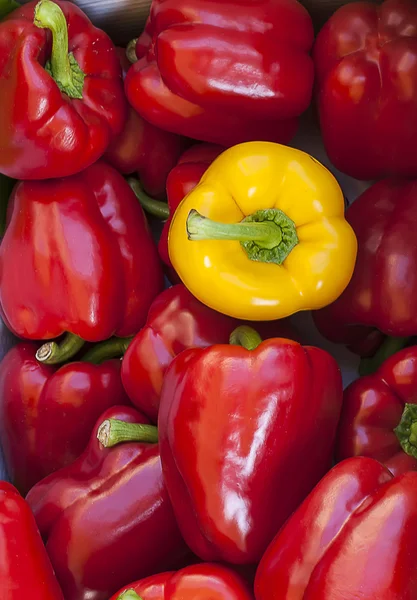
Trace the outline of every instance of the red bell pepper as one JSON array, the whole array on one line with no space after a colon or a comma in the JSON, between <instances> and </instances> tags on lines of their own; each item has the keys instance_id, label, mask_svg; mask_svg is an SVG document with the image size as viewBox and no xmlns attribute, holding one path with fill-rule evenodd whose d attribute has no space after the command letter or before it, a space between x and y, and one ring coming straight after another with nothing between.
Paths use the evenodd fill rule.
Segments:
<instances>
[{"instance_id":1,"label":"red bell pepper","mask_svg":"<svg viewBox=\"0 0 417 600\"><path fill-rule=\"evenodd\" d=\"M156 249L142 210L129 185L113 168L103 163L97 163L85 171L69 178L38 182L22 182L15 187L10 202L9 223L0 247L0 303L5 322L16 335L27 338L47 340L68 332L88 341L101 341L115 334L123 338L135 334L144 323L150 304L163 287L163 276ZM49 344L47 350L38 356L44 360L53 360L51 353L57 352L56 359L68 358L75 352L71 349L60 354L56 346Z\"/></svg>"},{"instance_id":2,"label":"red bell pepper","mask_svg":"<svg viewBox=\"0 0 417 600\"><path fill-rule=\"evenodd\" d=\"M12 485L0 480L0 600L64 600L30 508Z\"/></svg>"},{"instance_id":3,"label":"red bell pepper","mask_svg":"<svg viewBox=\"0 0 417 600\"><path fill-rule=\"evenodd\" d=\"M314 71L313 62L309 55L314 39L313 25L307 10L295 0L259 0L255 3L244 0L226 0L220 3L209 0L153 0L150 16L144 34L139 38L136 49L139 60L130 69L125 81L125 89L130 103L144 118L160 128L195 139L225 145L254 140L288 142L296 131L299 117L308 107L311 100Z\"/></svg>"},{"instance_id":4,"label":"red bell pepper","mask_svg":"<svg viewBox=\"0 0 417 600\"><path fill-rule=\"evenodd\" d=\"M210 164L226 149L222 146L213 144L204 143L194 145L183 153L179 159L176 166L169 172L166 183L166 191L169 203L161 202L149 197L142 189L143 182L129 179L129 183L136 194L142 206L147 213L158 218L162 218L165 222L159 240L158 249L161 260L172 270L172 266L168 251L168 236L170 224L175 211L185 196L197 185Z\"/></svg>"},{"instance_id":5,"label":"red bell pepper","mask_svg":"<svg viewBox=\"0 0 417 600\"><path fill-rule=\"evenodd\" d=\"M129 107L127 120L124 129L111 143L105 155L104 159L121 173L128 175L137 172L142 186L147 193L156 198L164 198L166 194L166 182L168 174L177 163L187 143L184 138L158 128L145 121L133 108ZM124 75L131 65L127 58L125 49L117 48Z\"/></svg>"},{"instance_id":6,"label":"red bell pepper","mask_svg":"<svg viewBox=\"0 0 417 600\"><path fill-rule=\"evenodd\" d=\"M346 219L353 228L358 240L358 254L353 276L345 291L332 305L314 313L315 322L322 334L333 342L350 344L361 338L380 343L382 339L381 333L397 338L398 348L406 342L405 338L417 334L417 273L415 267L417 259L417 241L415 233L417 226L417 181L406 181L384 180L375 184L363 193L347 210Z\"/></svg>"},{"instance_id":7,"label":"red bell pepper","mask_svg":"<svg viewBox=\"0 0 417 600\"><path fill-rule=\"evenodd\" d=\"M339 430L337 450L339 460L357 455L368 456L379 460L395 475L410 471L417 471L417 346L413 346L397 353L386 360L376 373L356 380L345 390L343 407Z\"/></svg>"},{"instance_id":8,"label":"red bell pepper","mask_svg":"<svg viewBox=\"0 0 417 600\"><path fill-rule=\"evenodd\" d=\"M207 349L189 349L177 356L167 371L162 392L158 424L159 428L161 457L165 480L180 530L192 551L203 560L228 562L234 564L250 564L259 561L276 532L329 468L332 460L333 445L342 402L342 385L340 372L336 362L329 354L319 348L305 347L286 339L272 339L259 344L261 340L254 330L243 326L232 333L231 343L244 345L217 345Z\"/></svg>"},{"instance_id":9,"label":"red bell pepper","mask_svg":"<svg viewBox=\"0 0 417 600\"><path fill-rule=\"evenodd\" d=\"M0 23L0 96L2 100L0 115L0 172L16 179L44 179L72 175L81 171L99 159L107 148L113 136L119 134L124 125L127 112L120 66L115 48L107 35L93 26L84 13L73 2L42 0L28 3L12 12Z\"/></svg>"},{"instance_id":10,"label":"red bell pepper","mask_svg":"<svg viewBox=\"0 0 417 600\"><path fill-rule=\"evenodd\" d=\"M66 600L106 600L128 582L176 567L187 551L178 530L163 479L158 446L156 442L155 427L141 429L141 442L128 443L106 448L101 442L111 445L111 439L107 434L106 425L108 418L119 419L129 423L148 423L147 419L132 408L114 407L107 410L97 422L87 449L74 463L52 474L34 486L26 498L33 512Z\"/></svg>"},{"instance_id":11,"label":"red bell pepper","mask_svg":"<svg viewBox=\"0 0 417 600\"><path fill-rule=\"evenodd\" d=\"M367 2L354 2L341 7L327 22L317 37L314 53L317 76L318 104L323 140L330 159L338 169L358 179L371 180L394 175L417 177L417 156L415 150L417 143L417 17L417 5L415 0L387 0L380 6Z\"/></svg>"},{"instance_id":12,"label":"red bell pepper","mask_svg":"<svg viewBox=\"0 0 417 600\"><path fill-rule=\"evenodd\" d=\"M151 418L153 422L157 421L161 391L166 370L177 355L188 348L195 347L204 348L217 343L227 343L232 332L238 325L238 321L214 311L198 301L182 283L166 290L155 300L150 309L146 325L135 337L128 347L122 362L122 381L132 403ZM287 319L274 322L257 323L258 330L267 338L277 334L294 339L295 335Z\"/></svg>"},{"instance_id":13,"label":"red bell pepper","mask_svg":"<svg viewBox=\"0 0 417 600\"><path fill-rule=\"evenodd\" d=\"M412 600L415 596L417 541L417 473L411 472L394 478L386 468L375 460L364 457L355 457L338 464L327 474L290 518L270 545L259 566L255 583L256 600L386 600Z\"/></svg>"},{"instance_id":14,"label":"red bell pepper","mask_svg":"<svg viewBox=\"0 0 417 600\"><path fill-rule=\"evenodd\" d=\"M187 567L177 572L162 573L127 586L114 595L110 600L222 600L253 600L253 595L244 581L233 571L225 567L215 564L199 564Z\"/></svg>"},{"instance_id":15,"label":"red bell pepper","mask_svg":"<svg viewBox=\"0 0 417 600\"><path fill-rule=\"evenodd\" d=\"M33 485L54 471L71 463L84 451L96 421L104 410L114 405L128 404L129 400L123 388L120 375L121 360L109 360L99 365L83 362L74 362L58 368L39 363L35 357L38 346L32 343L24 342L12 348L0 363L0 436L9 477L22 494L26 494Z\"/></svg>"}]
</instances>

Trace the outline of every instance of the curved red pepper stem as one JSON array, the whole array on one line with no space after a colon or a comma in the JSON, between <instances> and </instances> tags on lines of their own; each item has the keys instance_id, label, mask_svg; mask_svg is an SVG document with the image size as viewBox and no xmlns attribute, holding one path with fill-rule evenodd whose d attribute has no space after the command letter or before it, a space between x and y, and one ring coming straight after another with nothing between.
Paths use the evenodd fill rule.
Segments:
<instances>
[{"instance_id":1,"label":"curved red pepper stem","mask_svg":"<svg viewBox=\"0 0 417 600\"><path fill-rule=\"evenodd\" d=\"M138 60L136 52L136 47L138 39L139 38L136 38L131 40L128 44L126 48L126 55L130 63L133 64Z\"/></svg>"},{"instance_id":2,"label":"curved red pepper stem","mask_svg":"<svg viewBox=\"0 0 417 600\"><path fill-rule=\"evenodd\" d=\"M81 349L84 346L85 342L82 338L71 333L67 333L61 342L52 341L44 344L39 348L36 354L36 359L43 364L54 365L63 363L73 358Z\"/></svg>"},{"instance_id":3,"label":"curved red pepper stem","mask_svg":"<svg viewBox=\"0 0 417 600\"><path fill-rule=\"evenodd\" d=\"M142 443L158 443L158 431L156 426L137 423L130 423L115 419L106 419L100 426L97 433L97 438L102 445L106 448L110 448L121 443L135 442Z\"/></svg>"},{"instance_id":4,"label":"curved red pepper stem","mask_svg":"<svg viewBox=\"0 0 417 600\"><path fill-rule=\"evenodd\" d=\"M142 600L142 599L133 589L129 589L124 592L120 595L118 596L117 600Z\"/></svg>"},{"instance_id":5,"label":"curved red pepper stem","mask_svg":"<svg viewBox=\"0 0 417 600\"><path fill-rule=\"evenodd\" d=\"M258 332L254 329L248 326L243 325L235 329L231 334L228 342L232 345L238 345L248 350L255 350L263 341L261 337Z\"/></svg>"},{"instance_id":6,"label":"curved red pepper stem","mask_svg":"<svg viewBox=\"0 0 417 600\"><path fill-rule=\"evenodd\" d=\"M397 353L397 352L405 347L411 338L407 337L387 337L377 351L374 356L367 358L363 358L360 363L358 371L360 376L366 376L375 373L385 361L391 356Z\"/></svg>"},{"instance_id":7,"label":"curved red pepper stem","mask_svg":"<svg viewBox=\"0 0 417 600\"><path fill-rule=\"evenodd\" d=\"M122 357L124 355L133 339L133 335L132 337L124 338L114 337L104 342L97 344L87 352L82 358L82 362L87 362L95 364L100 364L105 361L110 359Z\"/></svg>"},{"instance_id":8,"label":"curved red pepper stem","mask_svg":"<svg viewBox=\"0 0 417 600\"><path fill-rule=\"evenodd\" d=\"M155 217L164 221L168 219L170 215L170 211L167 203L162 201L156 200L152 198L145 192L140 183L137 179L131 177L127 179L127 180L131 188L135 194L145 212Z\"/></svg>"}]
</instances>

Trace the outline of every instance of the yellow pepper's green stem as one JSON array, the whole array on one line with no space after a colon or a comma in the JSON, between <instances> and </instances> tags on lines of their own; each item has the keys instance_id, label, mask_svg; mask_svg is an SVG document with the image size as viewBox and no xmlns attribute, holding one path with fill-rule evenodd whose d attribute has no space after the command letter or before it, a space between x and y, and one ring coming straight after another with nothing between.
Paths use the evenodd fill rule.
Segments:
<instances>
[{"instance_id":1,"label":"yellow pepper's green stem","mask_svg":"<svg viewBox=\"0 0 417 600\"><path fill-rule=\"evenodd\" d=\"M239 223L223 223L214 221L202 215L194 209L189 212L186 225L188 238L191 241L211 240L226 241L240 241L250 260L275 263L281 265L298 242L295 224L281 211L277 209L260 210L248 216Z\"/></svg>"},{"instance_id":2,"label":"yellow pepper's green stem","mask_svg":"<svg viewBox=\"0 0 417 600\"><path fill-rule=\"evenodd\" d=\"M56 3L49 0L40 0L35 9L34 23L38 28L49 29L52 33L52 52L50 62L46 67L61 90L71 98L78 99L83 99L84 75L80 68L72 53L69 53L68 28L65 16L62 10Z\"/></svg>"},{"instance_id":3,"label":"yellow pepper's green stem","mask_svg":"<svg viewBox=\"0 0 417 600\"><path fill-rule=\"evenodd\" d=\"M158 443L158 433L157 426L134 423L130 423L115 419L107 419L100 426L97 433L97 438L102 445L107 448L110 448L121 443L131 442L154 443Z\"/></svg>"}]
</instances>

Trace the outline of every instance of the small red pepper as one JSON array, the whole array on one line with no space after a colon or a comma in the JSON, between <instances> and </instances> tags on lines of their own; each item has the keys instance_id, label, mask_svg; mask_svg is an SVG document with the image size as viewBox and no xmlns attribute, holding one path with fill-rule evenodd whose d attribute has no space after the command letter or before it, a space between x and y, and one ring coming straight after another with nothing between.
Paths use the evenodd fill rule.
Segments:
<instances>
[{"instance_id":1,"label":"small red pepper","mask_svg":"<svg viewBox=\"0 0 417 600\"><path fill-rule=\"evenodd\" d=\"M0 600L65 600L59 587L32 513L28 505L12 485L4 481L0 481Z\"/></svg>"},{"instance_id":2,"label":"small red pepper","mask_svg":"<svg viewBox=\"0 0 417 600\"><path fill-rule=\"evenodd\" d=\"M147 426L148 421L143 415L128 407L114 407L107 410L97 422L86 450L74 463L52 474L34 486L26 498L33 512L66 600L106 600L128 582L176 567L188 551L179 533L163 479L155 426ZM109 425L110 418L128 423L144 424L140 429L140 441L112 446L120 441L117 434Z\"/></svg>"},{"instance_id":3,"label":"small red pepper","mask_svg":"<svg viewBox=\"0 0 417 600\"><path fill-rule=\"evenodd\" d=\"M417 257L417 245L415 232L417 227L417 181L383 180L370 187L347 209L346 218L358 238L358 255L352 279L343 294L331 305L314 313L314 320L321 333L333 342L349 344L366 356L379 345L386 335L396 339L387 341L389 348L380 350L382 359L405 344L408 337L417 334L417 272L415 268ZM381 358L376 357L375 365L381 362ZM368 368L364 365L363 374Z\"/></svg>"},{"instance_id":4,"label":"small red pepper","mask_svg":"<svg viewBox=\"0 0 417 600\"><path fill-rule=\"evenodd\" d=\"M353 382L344 392L344 400L338 438L337 451L339 460L359 455L375 458L384 464L395 476L407 471L417 471L417 345L400 351L386 360L375 374L363 377Z\"/></svg>"},{"instance_id":5,"label":"small red pepper","mask_svg":"<svg viewBox=\"0 0 417 600\"><path fill-rule=\"evenodd\" d=\"M110 600L245 600L253 600L254 598L246 583L233 571L217 564L210 564L206 563L189 566L177 572L162 573L127 586L114 595Z\"/></svg>"},{"instance_id":6,"label":"small red pepper","mask_svg":"<svg viewBox=\"0 0 417 600\"><path fill-rule=\"evenodd\" d=\"M417 571L417 473L410 472L394 478L386 468L375 460L364 457L355 457L336 465L320 482L282 528L268 548L259 566L255 582L255 595L257 600L403 600L415 598Z\"/></svg>"},{"instance_id":7,"label":"small red pepper","mask_svg":"<svg viewBox=\"0 0 417 600\"><path fill-rule=\"evenodd\" d=\"M251 140L261 140L287 143L297 130L298 118L308 107L311 100L314 72L313 62L309 55L314 39L313 25L307 10L295 0L224 0L220 3L209 0L153 0L145 31L138 40L136 52L139 59L130 69L125 81L125 89L130 103L144 118L160 128L195 139L228 146Z\"/></svg>"},{"instance_id":8,"label":"small red pepper","mask_svg":"<svg viewBox=\"0 0 417 600\"><path fill-rule=\"evenodd\" d=\"M271 339L262 343L255 331L241 326L231 334L231 345L216 345L206 349L189 349L178 355L167 371L162 392L158 424L164 477L180 530L192 551L203 560L228 562L234 564L250 564L258 562L274 535L329 468L332 460L333 447L342 401L342 381L337 363L327 352L283 339Z\"/></svg>"},{"instance_id":9,"label":"small red pepper","mask_svg":"<svg viewBox=\"0 0 417 600\"><path fill-rule=\"evenodd\" d=\"M73 462L85 449L96 421L104 410L114 405L128 404L129 400L123 388L120 375L121 360L108 360L100 365L87 362L74 362L58 368L39 363L36 357L38 345L26 342L13 347L0 362L0 435L8 476L21 493L26 494L33 485L51 473Z\"/></svg>"},{"instance_id":10,"label":"small red pepper","mask_svg":"<svg viewBox=\"0 0 417 600\"><path fill-rule=\"evenodd\" d=\"M135 334L145 322L150 304L163 287L162 271L155 246L141 207L127 182L111 167L103 163L97 163L81 173L68 178L36 182L21 182L15 188L10 200L8 225L0 247L0 303L5 322L15 335L26 338L47 340L68 332L78 337L73 346L78 348L83 341L102 341L114 335L125 337ZM75 352L72 346L61 352L55 345L48 344L44 352L38 354L38 358L45 361L69 359Z\"/></svg>"},{"instance_id":11,"label":"small red pepper","mask_svg":"<svg viewBox=\"0 0 417 600\"><path fill-rule=\"evenodd\" d=\"M0 124L0 172L15 179L44 179L74 175L95 162L103 155L113 137L122 131L127 113L127 104L124 96L120 65L115 48L107 35L95 27L81 10L71 2L43 0L28 3L12 12L0 23L0 95L1 99Z\"/></svg>"},{"instance_id":12,"label":"small red pepper","mask_svg":"<svg viewBox=\"0 0 417 600\"><path fill-rule=\"evenodd\" d=\"M203 348L218 343L227 343L233 330L239 325L238 321L212 310L198 301L182 283L163 291L154 302L149 310L147 324L135 337L128 347L122 362L122 378L123 384L132 403L151 418L153 422L157 421L162 386L166 370L177 355L184 350L193 347ZM295 335L287 319L274 322L256 323L257 329L266 337L278 335L294 339Z\"/></svg>"},{"instance_id":13,"label":"small red pepper","mask_svg":"<svg viewBox=\"0 0 417 600\"><path fill-rule=\"evenodd\" d=\"M105 155L104 159L121 173L126 175L137 172L142 186L147 193L156 198L165 198L166 192L166 182L168 174L177 162L188 142L183 138L175 134L162 130L147 122L131 107L129 107L127 120L123 130L111 143ZM131 65L127 58L125 49L117 48L124 75Z\"/></svg>"},{"instance_id":14,"label":"small red pepper","mask_svg":"<svg viewBox=\"0 0 417 600\"><path fill-rule=\"evenodd\" d=\"M339 8L331 17L317 36L314 52L317 80L317 101L324 144L329 158L338 169L358 179L374 180L389 176L417 177L417 156L415 151L417 140L417 7L415 0L387 0L383 2L350 2Z\"/></svg>"}]
</instances>

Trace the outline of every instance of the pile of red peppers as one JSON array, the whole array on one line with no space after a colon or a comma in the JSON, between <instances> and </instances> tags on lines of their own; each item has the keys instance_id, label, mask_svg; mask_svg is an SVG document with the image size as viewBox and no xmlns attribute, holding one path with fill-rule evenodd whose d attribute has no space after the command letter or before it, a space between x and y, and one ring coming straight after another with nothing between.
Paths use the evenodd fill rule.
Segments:
<instances>
[{"instance_id":1,"label":"pile of red peppers","mask_svg":"<svg viewBox=\"0 0 417 600\"><path fill-rule=\"evenodd\" d=\"M136 38L120 48L75 4L66 0L0 1L0 317L15 342L0 363L0 441L9 481L0 481L0 600L405 600L417 600L417 68L417 3L413 0L385 0L381 3L344 2L317 31L308 10L297 0L152 0L148 20ZM313 157L293 149L300 122L316 120L333 175ZM201 246L217 305L205 301L190 245ZM313 278L324 269L346 283L330 301L315 302L324 282ZM358 376L345 386L336 344L358 356ZM346 176L365 182L365 191L345 209L339 182ZM330 344L312 346L295 313L311 309L313 326ZM265 321L262 310L268 304L285 307L286 318ZM239 307L252 304L247 316L230 307L231 287L240 290ZM282 281L311 296L299 307ZM275 172L273 153L289 162L284 173ZM181 235L178 224L185 206L192 206ZM335 248L351 257L341 264L330 252Z\"/></svg>"}]
</instances>

